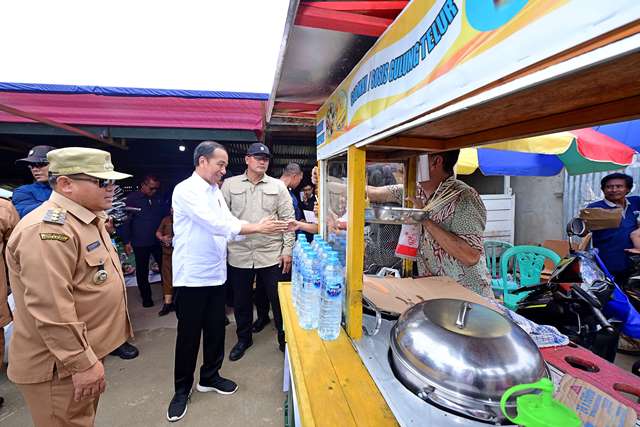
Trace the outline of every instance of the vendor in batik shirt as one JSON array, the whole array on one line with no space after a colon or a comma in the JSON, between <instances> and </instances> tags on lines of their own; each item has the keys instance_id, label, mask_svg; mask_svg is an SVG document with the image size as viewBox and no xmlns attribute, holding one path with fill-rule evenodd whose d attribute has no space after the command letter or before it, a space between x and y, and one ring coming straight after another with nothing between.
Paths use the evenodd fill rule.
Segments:
<instances>
[{"instance_id":1,"label":"vendor in batik shirt","mask_svg":"<svg viewBox=\"0 0 640 427\"><path fill-rule=\"evenodd\" d=\"M454 177L454 167L458 160L459 150L428 155L429 180L420 182L417 189L418 197L413 204L418 208L424 206L434 199L444 194L457 194L442 205L438 206L430 212L429 217L422 224L423 232L419 243L417 264L419 274L423 276L446 276L452 278L464 286L483 296L493 297L490 278L485 262L483 246L483 237L486 221L486 209L478 193L471 187ZM401 184L381 187L367 187L367 194L371 202L385 203L394 202L402 203L403 189Z\"/></svg>"}]
</instances>

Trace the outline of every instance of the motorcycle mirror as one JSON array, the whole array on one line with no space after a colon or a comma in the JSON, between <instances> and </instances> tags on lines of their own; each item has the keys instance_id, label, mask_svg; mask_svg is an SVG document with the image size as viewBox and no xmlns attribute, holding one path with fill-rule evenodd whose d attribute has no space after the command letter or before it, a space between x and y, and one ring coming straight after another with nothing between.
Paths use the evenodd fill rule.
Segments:
<instances>
[{"instance_id":1,"label":"motorcycle mirror","mask_svg":"<svg viewBox=\"0 0 640 427\"><path fill-rule=\"evenodd\" d=\"M569 221L566 229L568 236L574 236L583 237L587 235L588 233L587 227L585 221L580 218L574 218Z\"/></svg>"}]
</instances>

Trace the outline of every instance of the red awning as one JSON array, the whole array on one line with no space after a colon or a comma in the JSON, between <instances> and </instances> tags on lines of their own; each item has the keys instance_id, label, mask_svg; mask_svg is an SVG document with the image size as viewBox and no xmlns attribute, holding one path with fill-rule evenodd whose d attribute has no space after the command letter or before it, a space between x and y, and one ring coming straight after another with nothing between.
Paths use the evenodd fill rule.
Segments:
<instances>
[{"instance_id":1,"label":"red awning","mask_svg":"<svg viewBox=\"0 0 640 427\"><path fill-rule=\"evenodd\" d=\"M82 125L181 128L227 129L248 130L260 132L263 128L265 101L246 99L209 99L205 98L102 96L89 94L61 94L39 93L0 92L0 104L65 124ZM0 111L0 122L21 123L32 123L32 120Z\"/></svg>"}]
</instances>

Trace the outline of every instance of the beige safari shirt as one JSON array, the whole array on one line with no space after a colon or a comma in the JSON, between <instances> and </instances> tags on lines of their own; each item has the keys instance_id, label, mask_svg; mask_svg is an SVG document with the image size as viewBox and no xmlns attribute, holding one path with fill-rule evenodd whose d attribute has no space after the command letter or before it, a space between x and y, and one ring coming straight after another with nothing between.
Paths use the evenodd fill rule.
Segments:
<instances>
[{"instance_id":1,"label":"beige safari shirt","mask_svg":"<svg viewBox=\"0 0 640 427\"><path fill-rule=\"evenodd\" d=\"M13 231L7 246L7 262L10 281L15 299L14 328L10 347L8 376L14 382L20 384L38 383L51 380L56 368L59 379L88 369L98 360L103 358L133 335L128 313L124 279L118 255L105 228L105 216L103 212L95 213L53 191L49 200L23 218Z\"/></svg>"},{"instance_id":2,"label":"beige safari shirt","mask_svg":"<svg viewBox=\"0 0 640 427\"><path fill-rule=\"evenodd\" d=\"M265 175L258 183L253 184L245 174L225 179L221 190L224 198L233 216L250 223L256 223L265 217L272 215L276 216L278 220L294 220L295 216L292 200L287 188L281 180ZM228 242L228 263L237 268L264 268L278 264L280 255L291 255L295 239L295 233L286 233L273 235L259 234L247 235L244 240Z\"/></svg>"},{"instance_id":3,"label":"beige safari shirt","mask_svg":"<svg viewBox=\"0 0 640 427\"><path fill-rule=\"evenodd\" d=\"M4 199L0 199L0 329L11 322L11 313L7 303L8 289L6 268L5 261L5 247L11 233L19 220L19 216L15 208L11 202ZM0 356L4 349L0 349Z\"/></svg>"}]
</instances>

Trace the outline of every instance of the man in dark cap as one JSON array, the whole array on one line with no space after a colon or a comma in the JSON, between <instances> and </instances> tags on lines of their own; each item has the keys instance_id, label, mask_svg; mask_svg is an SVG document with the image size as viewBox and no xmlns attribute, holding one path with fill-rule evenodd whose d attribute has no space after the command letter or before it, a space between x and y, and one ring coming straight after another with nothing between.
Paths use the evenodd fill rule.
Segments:
<instances>
[{"instance_id":1,"label":"man in dark cap","mask_svg":"<svg viewBox=\"0 0 640 427\"><path fill-rule=\"evenodd\" d=\"M19 187L13 192L12 201L21 218L39 206L50 197L52 190L48 182L48 166L47 153L56 147L44 145L40 145L32 148L29 152L27 157L17 160L16 163L25 163L30 170L35 180L34 183Z\"/></svg>"},{"instance_id":2,"label":"man in dark cap","mask_svg":"<svg viewBox=\"0 0 640 427\"><path fill-rule=\"evenodd\" d=\"M252 235L241 241L229 241L228 246L228 279L233 291L234 312L237 325L238 342L231 351L229 357L231 361L239 360L252 344L253 307L252 298L254 278L263 286L270 302L278 335L279 348L284 351L285 341L278 295L277 283L282 275L290 272L292 248L295 240L294 232L289 232L282 235ZM266 175L271 155L268 147L260 143L254 143L249 148L245 157L247 169L244 174L226 179L222 187L222 193L231 212L236 218L255 224L266 217L287 221L295 220L293 204L288 190L283 181Z\"/></svg>"},{"instance_id":3,"label":"man in dark cap","mask_svg":"<svg viewBox=\"0 0 640 427\"><path fill-rule=\"evenodd\" d=\"M140 184L140 190L129 194L126 200L126 206L139 209L133 213L127 222L118 228L118 233L123 241L127 255L133 252L135 256L137 285L140 292L143 308L153 307L152 293L149 281L149 263L151 254L162 272L162 249L160 243L155 234L163 218L169 214L169 207L164 198L157 193L160 188L160 180L155 175L145 175ZM162 313L168 313L168 307L163 307Z\"/></svg>"}]
</instances>

